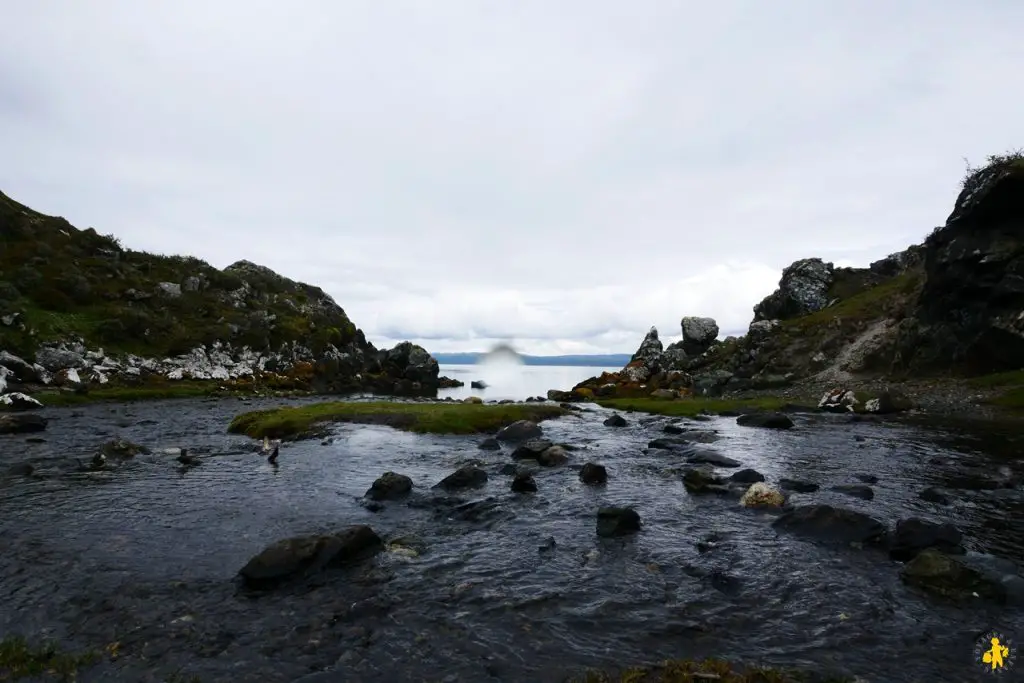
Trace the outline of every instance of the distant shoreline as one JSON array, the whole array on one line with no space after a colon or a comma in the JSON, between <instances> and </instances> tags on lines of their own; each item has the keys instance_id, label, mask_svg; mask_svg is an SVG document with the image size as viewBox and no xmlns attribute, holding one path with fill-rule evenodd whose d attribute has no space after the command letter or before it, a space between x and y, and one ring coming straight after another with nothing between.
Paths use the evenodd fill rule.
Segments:
<instances>
[{"instance_id":1,"label":"distant shoreline","mask_svg":"<svg viewBox=\"0 0 1024 683\"><path fill-rule=\"evenodd\" d=\"M520 357L525 365L538 366L572 366L595 367L613 367L620 368L626 365L631 359L631 354L584 355L541 356L521 355ZM475 365L485 353L435 353L431 355L441 364L448 365Z\"/></svg>"}]
</instances>

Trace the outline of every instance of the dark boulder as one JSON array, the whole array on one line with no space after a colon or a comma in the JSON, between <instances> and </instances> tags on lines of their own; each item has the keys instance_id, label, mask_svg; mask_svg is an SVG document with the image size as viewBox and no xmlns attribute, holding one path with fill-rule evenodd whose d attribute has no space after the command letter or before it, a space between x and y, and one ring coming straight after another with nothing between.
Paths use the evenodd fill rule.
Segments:
<instances>
[{"instance_id":1,"label":"dark boulder","mask_svg":"<svg viewBox=\"0 0 1024 683\"><path fill-rule=\"evenodd\" d=\"M11 414L0 414L0 434L15 434L40 432L46 429L48 422L47 418L31 413L13 413Z\"/></svg>"},{"instance_id":2,"label":"dark boulder","mask_svg":"<svg viewBox=\"0 0 1024 683\"><path fill-rule=\"evenodd\" d=\"M961 558L948 555L935 548L928 548L921 551L900 570L900 577L904 582L937 596L959 602L968 602L983 598L1001 602L1007 599L1006 587L1000 582L994 580L977 569L966 564Z\"/></svg>"},{"instance_id":3,"label":"dark boulder","mask_svg":"<svg viewBox=\"0 0 1024 683\"><path fill-rule=\"evenodd\" d=\"M781 478L779 481L779 487L785 491L791 491L799 493L810 493L818 491L820 486L816 483L786 478Z\"/></svg>"},{"instance_id":4,"label":"dark boulder","mask_svg":"<svg viewBox=\"0 0 1024 683\"><path fill-rule=\"evenodd\" d=\"M589 462L584 464L579 473L579 477L582 482L586 484L603 484L607 482L608 477L606 468L602 465Z\"/></svg>"},{"instance_id":5,"label":"dark boulder","mask_svg":"<svg viewBox=\"0 0 1024 683\"><path fill-rule=\"evenodd\" d=\"M966 552L961 544L962 534L954 525L947 523L940 524L916 518L911 518L898 521L890 541L890 557L896 561L907 562L913 559L917 554L926 549L933 548L947 554L962 554Z\"/></svg>"},{"instance_id":6,"label":"dark boulder","mask_svg":"<svg viewBox=\"0 0 1024 683\"><path fill-rule=\"evenodd\" d=\"M736 472L729 477L729 482L749 484L766 481L764 475L753 469L747 468Z\"/></svg>"},{"instance_id":7,"label":"dark boulder","mask_svg":"<svg viewBox=\"0 0 1024 683\"><path fill-rule=\"evenodd\" d=\"M788 416L782 413L750 413L737 417L736 424L744 426L758 427L776 429L788 429L794 426L792 419Z\"/></svg>"},{"instance_id":8,"label":"dark boulder","mask_svg":"<svg viewBox=\"0 0 1024 683\"><path fill-rule=\"evenodd\" d=\"M663 427L663 432L668 434L675 435L683 434L687 430L679 425L672 424L668 424Z\"/></svg>"},{"instance_id":9,"label":"dark boulder","mask_svg":"<svg viewBox=\"0 0 1024 683\"><path fill-rule=\"evenodd\" d=\"M500 442L494 437L489 437L481 441L477 448L484 450L500 450L501 446Z\"/></svg>"},{"instance_id":10,"label":"dark boulder","mask_svg":"<svg viewBox=\"0 0 1024 683\"><path fill-rule=\"evenodd\" d=\"M628 425L628 422L620 415L616 413L604 420L603 425L611 427L624 427Z\"/></svg>"},{"instance_id":11,"label":"dark boulder","mask_svg":"<svg viewBox=\"0 0 1024 683\"><path fill-rule=\"evenodd\" d=\"M538 491L537 486L532 475L528 472L517 472L511 483L510 487L513 492L520 493L530 493Z\"/></svg>"},{"instance_id":12,"label":"dark boulder","mask_svg":"<svg viewBox=\"0 0 1024 683\"><path fill-rule=\"evenodd\" d=\"M369 499L377 501L390 500L396 500L406 496L410 493L413 485L411 478L394 472L388 471L373 482L371 486L367 491L365 495Z\"/></svg>"},{"instance_id":13,"label":"dark boulder","mask_svg":"<svg viewBox=\"0 0 1024 683\"><path fill-rule=\"evenodd\" d=\"M258 589L272 588L286 581L308 575L326 568L350 563L379 552L383 546L382 541L369 526L360 525L350 527L335 534L293 537L272 544L250 560L238 573L248 587Z\"/></svg>"},{"instance_id":14,"label":"dark boulder","mask_svg":"<svg viewBox=\"0 0 1024 683\"><path fill-rule=\"evenodd\" d=\"M611 537L631 534L641 530L641 520L639 515L634 509L627 507L606 507L598 509L597 518L597 535L603 537Z\"/></svg>"},{"instance_id":15,"label":"dark boulder","mask_svg":"<svg viewBox=\"0 0 1024 683\"><path fill-rule=\"evenodd\" d=\"M500 430L495 437L498 441L513 442L518 442L542 436L543 432L540 426L534 422L527 420L519 420L508 425Z\"/></svg>"},{"instance_id":16,"label":"dark boulder","mask_svg":"<svg viewBox=\"0 0 1024 683\"><path fill-rule=\"evenodd\" d=\"M553 445L541 452L537 458L538 463L542 466L547 467L553 467L566 464L569 460L567 451L564 447L557 445Z\"/></svg>"},{"instance_id":17,"label":"dark boulder","mask_svg":"<svg viewBox=\"0 0 1024 683\"><path fill-rule=\"evenodd\" d=\"M829 290L834 280L834 265L816 257L796 261L782 271L778 289L754 307L754 320L785 320L800 317L820 310L826 307L830 301Z\"/></svg>"},{"instance_id":18,"label":"dark boulder","mask_svg":"<svg viewBox=\"0 0 1024 683\"><path fill-rule=\"evenodd\" d=\"M694 495L705 494L725 494L729 493L729 489L721 478L716 476L711 468L706 466L689 468L683 473L683 485L687 492Z\"/></svg>"},{"instance_id":19,"label":"dark boulder","mask_svg":"<svg viewBox=\"0 0 1024 683\"><path fill-rule=\"evenodd\" d=\"M943 505L949 505L951 501L950 497L939 489L935 487L928 487L919 492L919 497L923 500Z\"/></svg>"},{"instance_id":20,"label":"dark boulder","mask_svg":"<svg viewBox=\"0 0 1024 683\"><path fill-rule=\"evenodd\" d=\"M687 462L694 464L707 464L715 466L728 468L739 467L741 463L738 461L710 450L700 450L694 449L687 457Z\"/></svg>"},{"instance_id":21,"label":"dark boulder","mask_svg":"<svg viewBox=\"0 0 1024 683\"><path fill-rule=\"evenodd\" d=\"M517 446L510 456L514 459L519 460L528 459L539 460L542 453L553 446L552 442L546 439L535 438L526 441Z\"/></svg>"},{"instance_id":22,"label":"dark boulder","mask_svg":"<svg viewBox=\"0 0 1024 683\"><path fill-rule=\"evenodd\" d=\"M484 486L488 480L488 475L484 470L474 465L464 465L432 487L451 491L469 488L478 488Z\"/></svg>"},{"instance_id":23,"label":"dark boulder","mask_svg":"<svg viewBox=\"0 0 1024 683\"><path fill-rule=\"evenodd\" d=\"M827 505L809 505L795 507L775 520L771 525L777 529L794 533L822 542L840 544L858 543L862 544L883 542L887 535L887 528L883 523L863 513L844 508Z\"/></svg>"}]
</instances>

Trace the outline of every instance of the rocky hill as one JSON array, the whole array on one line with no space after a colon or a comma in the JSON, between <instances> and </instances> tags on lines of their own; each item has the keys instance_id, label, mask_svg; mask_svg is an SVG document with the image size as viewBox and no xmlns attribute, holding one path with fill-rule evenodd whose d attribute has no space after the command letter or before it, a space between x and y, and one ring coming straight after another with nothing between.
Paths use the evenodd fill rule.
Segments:
<instances>
[{"instance_id":1,"label":"rocky hill","mask_svg":"<svg viewBox=\"0 0 1024 683\"><path fill-rule=\"evenodd\" d=\"M123 248L116 238L76 228L62 218L43 215L0 193L0 380L9 390L24 385L58 385L86 391L90 385L155 385L186 381L214 380L232 388L261 387L331 391L366 389L398 393L430 392L438 387L438 363L422 348L405 342L388 351L378 351L328 294L319 288L287 279L262 266L243 260L220 270L196 258L155 255Z\"/></svg>"},{"instance_id":2,"label":"rocky hill","mask_svg":"<svg viewBox=\"0 0 1024 683\"><path fill-rule=\"evenodd\" d=\"M975 378L1000 373L1007 382L1016 381L1024 364L1024 156L1019 153L990 158L987 166L969 173L948 219L921 243L862 268L838 268L816 257L797 261L784 270L777 290L756 305L747 335L716 341L717 327L711 319L682 318L683 341L663 349L656 330L652 329L631 361L620 373L591 379L577 386L576 396L594 394L612 396L668 395L681 391L705 395L803 385L842 387L867 380L903 382L932 378Z\"/></svg>"}]
</instances>

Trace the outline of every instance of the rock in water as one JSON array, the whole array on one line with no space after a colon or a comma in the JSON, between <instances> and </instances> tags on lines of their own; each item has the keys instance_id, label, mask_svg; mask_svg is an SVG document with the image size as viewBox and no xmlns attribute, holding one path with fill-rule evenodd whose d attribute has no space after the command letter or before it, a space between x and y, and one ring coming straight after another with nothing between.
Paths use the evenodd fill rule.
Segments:
<instances>
[{"instance_id":1,"label":"rock in water","mask_svg":"<svg viewBox=\"0 0 1024 683\"><path fill-rule=\"evenodd\" d=\"M495 437L498 441L513 442L519 442L541 437L543 432L540 426L534 422L527 420L519 420L503 428L497 433Z\"/></svg>"},{"instance_id":2,"label":"rock in water","mask_svg":"<svg viewBox=\"0 0 1024 683\"><path fill-rule=\"evenodd\" d=\"M301 536L285 539L269 546L247 563L239 572L246 585L251 588L263 589L275 587L286 581L329 567L346 564L379 552L383 547L382 541L370 527L360 524L331 535Z\"/></svg>"},{"instance_id":3,"label":"rock in water","mask_svg":"<svg viewBox=\"0 0 1024 683\"><path fill-rule=\"evenodd\" d=\"M872 500L874 497L874 491L870 486L863 484L846 484L834 486L830 490L840 493L865 500Z\"/></svg>"},{"instance_id":4,"label":"rock in water","mask_svg":"<svg viewBox=\"0 0 1024 683\"><path fill-rule=\"evenodd\" d=\"M947 554L963 555L966 551L961 544L962 534L954 525L947 523L940 524L917 518L909 518L897 522L890 545L890 557L896 561L908 562L925 549L933 548Z\"/></svg>"},{"instance_id":5,"label":"rock in water","mask_svg":"<svg viewBox=\"0 0 1024 683\"><path fill-rule=\"evenodd\" d=\"M602 465L594 463L588 462L581 469L579 475L580 480L585 484L603 484L607 482L608 477L606 468Z\"/></svg>"},{"instance_id":6,"label":"rock in water","mask_svg":"<svg viewBox=\"0 0 1024 683\"><path fill-rule=\"evenodd\" d=\"M624 427L628 424L626 420L619 414L616 413L604 420L603 425L611 427Z\"/></svg>"},{"instance_id":7,"label":"rock in water","mask_svg":"<svg viewBox=\"0 0 1024 683\"><path fill-rule=\"evenodd\" d=\"M392 500L396 500L408 495L412 488L413 483L410 477L393 472L388 471L375 480L364 496L375 501Z\"/></svg>"},{"instance_id":8,"label":"rock in water","mask_svg":"<svg viewBox=\"0 0 1024 683\"><path fill-rule=\"evenodd\" d=\"M520 444L513 452L510 456L515 460L529 459L538 460L545 451L553 446L551 441L544 439L530 439Z\"/></svg>"},{"instance_id":9,"label":"rock in water","mask_svg":"<svg viewBox=\"0 0 1024 683\"><path fill-rule=\"evenodd\" d=\"M747 490L740 499L740 504L745 507L781 507L785 502L784 494L763 482L754 482Z\"/></svg>"},{"instance_id":10,"label":"rock in water","mask_svg":"<svg viewBox=\"0 0 1024 683\"><path fill-rule=\"evenodd\" d=\"M764 475L750 468L746 468L732 474L729 478L729 482L751 484L765 481Z\"/></svg>"},{"instance_id":11,"label":"rock in water","mask_svg":"<svg viewBox=\"0 0 1024 683\"><path fill-rule=\"evenodd\" d=\"M15 434L40 432L46 429L48 421L45 417L30 413L18 413L16 414L0 414L0 434Z\"/></svg>"},{"instance_id":12,"label":"rock in water","mask_svg":"<svg viewBox=\"0 0 1024 683\"><path fill-rule=\"evenodd\" d=\"M470 488L478 488L484 486L488 480L487 472L482 469L473 465L465 465L446 477L440 482L432 487L448 490L456 490Z\"/></svg>"},{"instance_id":13,"label":"rock in water","mask_svg":"<svg viewBox=\"0 0 1024 683\"><path fill-rule=\"evenodd\" d=\"M777 529L792 532L819 541L846 545L852 543L879 543L887 537L887 528L883 523L865 514L849 509L827 505L808 505L797 507L777 518L771 525Z\"/></svg>"},{"instance_id":14,"label":"rock in water","mask_svg":"<svg viewBox=\"0 0 1024 683\"><path fill-rule=\"evenodd\" d=\"M934 548L927 548L919 553L901 569L900 576L904 582L938 596L957 601L968 601L985 598L1001 601L1006 600L1006 590L1003 585L990 579L974 568L966 565L958 558L951 557Z\"/></svg>"},{"instance_id":15,"label":"rock in water","mask_svg":"<svg viewBox=\"0 0 1024 683\"><path fill-rule=\"evenodd\" d=\"M518 472L513 479L510 486L512 491L518 493L530 493L538 491L535 481L531 474L527 472Z\"/></svg>"},{"instance_id":16,"label":"rock in water","mask_svg":"<svg viewBox=\"0 0 1024 683\"><path fill-rule=\"evenodd\" d=\"M26 411L40 409L44 407L42 403L30 396L19 392L6 393L0 396L0 410L21 411Z\"/></svg>"},{"instance_id":17,"label":"rock in water","mask_svg":"<svg viewBox=\"0 0 1024 683\"><path fill-rule=\"evenodd\" d=\"M606 507L598 509L597 520L597 535L603 537L611 537L631 534L640 530L641 522L639 514L630 507Z\"/></svg>"},{"instance_id":18,"label":"rock in water","mask_svg":"<svg viewBox=\"0 0 1024 683\"><path fill-rule=\"evenodd\" d=\"M777 429L788 429L794 426L793 420L783 413L772 412L774 413L754 413L739 416L736 421L737 425Z\"/></svg>"}]
</instances>

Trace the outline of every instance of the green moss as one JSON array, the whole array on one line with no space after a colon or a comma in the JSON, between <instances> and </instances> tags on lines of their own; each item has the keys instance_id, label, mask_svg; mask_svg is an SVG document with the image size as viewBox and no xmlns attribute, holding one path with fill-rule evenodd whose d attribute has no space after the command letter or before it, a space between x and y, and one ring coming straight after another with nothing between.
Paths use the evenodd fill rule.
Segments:
<instances>
[{"instance_id":1,"label":"green moss","mask_svg":"<svg viewBox=\"0 0 1024 683\"><path fill-rule=\"evenodd\" d=\"M1018 386L1003 392L989 401L993 405L1006 409L1013 412L1024 412L1024 386Z\"/></svg>"},{"instance_id":2,"label":"green moss","mask_svg":"<svg viewBox=\"0 0 1024 683\"><path fill-rule=\"evenodd\" d=\"M756 410L776 410L789 403L785 399L774 397L745 399L711 398L685 398L673 400L666 400L650 398L622 399L600 399L596 402L601 406L623 411L632 411L677 417L692 417L702 413L714 414L731 411Z\"/></svg>"},{"instance_id":3,"label":"green moss","mask_svg":"<svg viewBox=\"0 0 1024 683\"><path fill-rule=\"evenodd\" d=\"M99 659L99 654L90 652L73 654L59 652L54 644L49 643L33 646L21 636L9 636L0 641L0 681L13 681L26 678L43 676L62 681L74 681L78 670L94 663Z\"/></svg>"},{"instance_id":4,"label":"green moss","mask_svg":"<svg viewBox=\"0 0 1024 683\"><path fill-rule=\"evenodd\" d=\"M709 680L718 683L801 683L809 679L809 674L805 672L757 667L738 668L726 661L715 659L707 659L702 661L688 660L668 660L654 666L635 667L615 672L597 671L588 672L580 677L570 679L569 683L704 683ZM850 683L851 679L845 678L823 678L819 676L814 679L820 683Z\"/></svg>"},{"instance_id":5,"label":"green moss","mask_svg":"<svg viewBox=\"0 0 1024 683\"><path fill-rule=\"evenodd\" d=\"M253 438L300 438L317 433L325 423L340 422L383 424L412 432L442 434L468 434L492 432L512 422L523 419L537 421L562 416L568 412L563 408L550 405L524 404L485 405L458 403L409 403L384 401L380 402L332 402L243 413L235 417L227 430L231 433L241 433Z\"/></svg>"},{"instance_id":6,"label":"green moss","mask_svg":"<svg viewBox=\"0 0 1024 683\"><path fill-rule=\"evenodd\" d=\"M228 392L222 391L216 383L181 383L149 387L125 387L91 388L87 394L77 394L70 392L49 391L39 392L32 395L45 406L61 406L78 405L99 402L121 402L181 398L193 398L211 396L223 396Z\"/></svg>"},{"instance_id":7,"label":"green moss","mask_svg":"<svg viewBox=\"0 0 1024 683\"><path fill-rule=\"evenodd\" d=\"M812 328L826 326L836 318L847 321L870 321L887 315L890 307L903 301L917 289L923 281L920 271L912 270L887 280L847 299L840 301L834 305L811 314L782 322L782 327L797 332L806 332Z\"/></svg>"},{"instance_id":8,"label":"green moss","mask_svg":"<svg viewBox=\"0 0 1024 683\"><path fill-rule=\"evenodd\" d=\"M1024 369L1017 370L986 375L972 378L967 381L968 385L977 388L986 388L1003 387L1019 385L1024 385Z\"/></svg>"}]
</instances>

